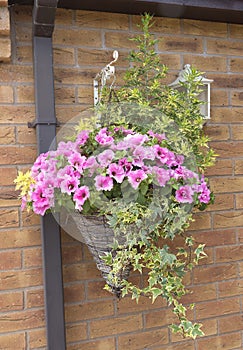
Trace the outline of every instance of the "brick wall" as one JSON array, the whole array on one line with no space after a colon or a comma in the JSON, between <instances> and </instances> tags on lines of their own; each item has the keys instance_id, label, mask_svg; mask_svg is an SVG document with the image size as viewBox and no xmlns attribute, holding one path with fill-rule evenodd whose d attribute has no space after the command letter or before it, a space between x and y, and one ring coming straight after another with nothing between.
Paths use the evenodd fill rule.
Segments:
<instances>
[{"instance_id":1,"label":"brick wall","mask_svg":"<svg viewBox=\"0 0 243 350\"><path fill-rule=\"evenodd\" d=\"M0 0L0 62L3 62L10 61L11 53L11 49L10 30L10 20L9 11L7 7L9 1L5 0Z\"/></svg>"},{"instance_id":2,"label":"brick wall","mask_svg":"<svg viewBox=\"0 0 243 350\"><path fill-rule=\"evenodd\" d=\"M157 49L163 62L167 64L170 70L168 81L172 81L185 63L190 63L206 73L207 77L214 79L212 90L212 116L205 129L212 139L212 145L219 155L216 165L208 171L212 188L216 195L216 203L205 212L195 215L196 220L190 228L198 242L206 242L208 257L186 278L191 294L184 298L185 303L196 303L195 311L191 312L191 317L203 322L206 336L196 341L185 341L169 332L167 326L172 320L172 314L165 304L156 303L152 305L148 299L141 299L138 305L128 298L118 301L102 289L103 281L85 246L75 241L63 232L62 239L67 345L67 350L157 350L201 350L242 349L243 239L243 162L242 158L243 146L243 29L242 25L161 18L157 18L153 30L159 41ZM46 349L44 308L42 278L41 244L38 217L32 214L21 213L13 184L17 169L26 169L32 162L36 154L35 131L25 125L34 118L34 108L31 33L31 7L17 7L11 10L12 24L12 62L0 64L0 146L1 150L0 165L0 286L0 349ZM117 69L120 75L127 67L126 55L134 44L127 39L135 34L139 17L125 15L78 11L58 10L54 35L54 57L56 104L57 118L63 123L76 116L92 102L92 80L98 71L111 59L113 50L118 48L120 55Z\"/></svg>"}]
</instances>

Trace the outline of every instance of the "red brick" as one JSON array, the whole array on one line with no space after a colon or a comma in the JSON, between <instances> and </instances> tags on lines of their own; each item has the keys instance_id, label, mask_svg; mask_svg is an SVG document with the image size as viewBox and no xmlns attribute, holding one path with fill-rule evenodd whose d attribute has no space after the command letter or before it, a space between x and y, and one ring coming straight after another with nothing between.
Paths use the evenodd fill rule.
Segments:
<instances>
[{"instance_id":1,"label":"red brick","mask_svg":"<svg viewBox=\"0 0 243 350\"><path fill-rule=\"evenodd\" d=\"M78 64L81 66L87 65L90 66L100 67L102 68L108 64L113 58L113 50L103 49L92 49L84 47L85 48L78 48ZM118 61L119 67L128 67L128 62L126 58L127 58L128 54L127 52L119 52L119 56Z\"/></svg>"},{"instance_id":2,"label":"red brick","mask_svg":"<svg viewBox=\"0 0 243 350\"><path fill-rule=\"evenodd\" d=\"M219 330L220 334L232 332L236 331L240 331L242 330L243 322L243 316L239 314L239 315L230 316L224 317L219 319Z\"/></svg>"},{"instance_id":3,"label":"red brick","mask_svg":"<svg viewBox=\"0 0 243 350\"><path fill-rule=\"evenodd\" d=\"M152 347L151 346L155 347L163 345L168 343L168 330L166 329L159 329L157 330L149 331L141 333L132 334L118 337L118 345L121 349L134 350L141 350L141 343L144 348Z\"/></svg>"},{"instance_id":4,"label":"red brick","mask_svg":"<svg viewBox=\"0 0 243 350\"><path fill-rule=\"evenodd\" d=\"M219 293L219 297L230 297L239 295L239 296L243 294L243 281L242 279L240 280L236 280L223 282L219 283L218 287Z\"/></svg>"},{"instance_id":5,"label":"red brick","mask_svg":"<svg viewBox=\"0 0 243 350\"><path fill-rule=\"evenodd\" d=\"M207 42L207 53L212 54L232 55L237 56L242 56L243 52L242 45L241 47L241 42L234 40L212 39L208 39Z\"/></svg>"},{"instance_id":6,"label":"red brick","mask_svg":"<svg viewBox=\"0 0 243 350\"><path fill-rule=\"evenodd\" d=\"M172 323L175 322L177 322L177 318L176 317L170 308L166 308L158 311L156 310L147 312L145 315L145 327L147 328L160 327L167 326Z\"/></svg>"},{"instance_id":7,"label":"red brick","mask_svg":"<svg viewBox=\"0 0 243 350\"><path fill-rule=\"evenodd\" d=\"M0 336L0 342L2 349L9 350L17 349L20 350L24 350L26 349L25 334L24 332L20 333L9 333L1 335Z\"/></svg>"},{"instance_id":8,"label":"red brick","mask_svg":"<svg viewBox=\"0 0 243 350\"><path fill-rule=\"evenodd\" d=\"M239 277L242 278L243 276L243 263L241 262L238 263L239 273Z\"/></svg>"},{"instance_id":9,"label":"red brick","mask_svg":"<svg viewBox=\"0 0 243 350\"><path fill-rule=\"evenodd\" d=\"M197 55L184 55L184 62L185 64L189 64L193 67L194 67L198 70L204 72L210 72L215 71L226 72L227 70L227 64L226 57L213 56ZM210 78L210 74L207 74L207 77Z\"/></svg>"},{"instance_id":10,"label":"red brick","mask_svg":"<svg viewBox=\"0 0 243 350\"><path fill-rule=\"evenodd\" d=\"M58 8L56 11L55 20L55 26L64 25L71 25L72 23L73 15L73 11L71 10Z\"/></svg>"},{"instance_id":11,"label":"red brick","mask_svg":"<svg viewBox=\"0 0 243 350\"><path fill-rule=\"evenodd\" d=\"M220 126L211 124L205 127L205 132L210 139L215 141L229 140L230 138L230 131L229 126L225 125L220 125Z\"/></svg>"},{"instance_id":12,"label":"red brick","mask_svg":"<svg viewBox=\"0 0 243 350\"><path fill-rule=\"evenodd\" d=\"M84 284L80 283L76 284L74 284L67 286L65 286L64 291L64 299L65 303L79 302L84 300L85 296L85 293Z\"/></svg>"},{"instance_id":13,"label":"red brick","mask_svg":"<svg viewBox=\"0 0 243 350\"><path fill-rule=\"evenodd\" d=\"M224 247L216 248L216 262L230 262L234 261L243 260L243 246L239 245L237 246L228 246Z\"/></svg>"},{"instance_id":14,"label":"red brick","mask_svg":"<svg viewBox=\"0 0 243 350\"><path fill-rule=\"evenodd\" d=\"M182 304L187 304L199 302L208 300L212 300L216 299L217 293L216 288L216 284L207 284L209 285L192 286L188 287L188 293L184 296L183 296L181 300L184 303Z\"/></svg>"},{"instance_id":15,"label":"red brick","mask_svg":"<svg viewBox=\"0 0 243 350\"><path fill-rule=\"evenodd\" d=\"M233 23L229 25L229 29L230 37L234 39L243 39L242 30L242 25L240 24L233 24Z\"/></svg>"},{"instance_id":16,"label":"red brick","mask_svg":"<svg viewBox=\"0 0 243 350\"><path fill-rule=\"evenodd\" d=\"M222 281L230 279L233 279L237 277L237 266L234 264L222 264L213 266L205 267L197 267L195 268L193 273L194 279L194 283L197 284L202 284L209 283L217 281Z\"/></svg>"},{"instance_id":17,"label":"red brick","mask_svg":"<svg viewBox=\"0 0 243 350\"><path fill-rule=\"evenodd\" d=\"M233 164L233 163L231 159L216 159L216 161L214 165L206 170L205 174L207 175L205 176L211 176L228 175L232 175L233 173L233 168L232 170Z\"/></svg>"},{"instance_id":18,"label":"red brick","mask_svg":"<svg viewBox=\"0 0 243 350\"><path fill-rule=\"evenodd\" d=\"M112 301L95 301L97 302L82 303L71 305L67 305L65 309L65 316L66 322L76 322L82 320L105 317L106 316L110 316L114 315L114 306Z\"/></svg>"},{"instance_id":19,"label":"red brick","mask_svg":"<svg viewBox=\"0 0 243 350\"><path fill-rule=\"evenodd\" d=\"M12 86L8 86L2 85L4 86L0 86L0 103L13 103L13 88ZM1 52L0 54L1 56Z\"/></svg>"},{"instance_id":20,"label":"red brick","mask_svg":"<svg viewBox=\"0 0 243 350\"><path fill-rule=\"evenodd\" d=\"M232 106L236 107L239 106L243 106L243 92L241 91L232 91L231 94L231 102ZM243 63L243 59L242 62ZM241 65L243 66L243 64Z\"/></svg>"},{"instance_id":21,"label":"red brick","mask_svg":"<svg viewBox=\"0 0 243 350\"><path fill-rule=\"evenodd\" d=\"M29 212L25 211L23 212L22 213L22 225L25 226L33 226L31 225L35 226L40 224L40 216L39 216L36 214L32 212Z\"/></svg>"},{"instance_id":22,"label":"red brick","mask_svg":"<svg viewBox=\"0 0 243 350\"><path fill-rule=\"evenodd\" d=\"M34 87L29 85L19 85L21 86L17 86L16 90L17 94L16 95L16 99L18 103L34 103ZM33 130L28 130L28 129L27 125L25 126L26 132L31 131L33 132Z\"/></svg>"},{"instance_id":23,"label":"red brick","mask_svg":"<svg viewBox=\"0 0 243 350\"><path fill-rule=\"evenodd\" d=\"M40 327L44 325L44 321L45 319L43 310L33 310L35 311L29 310L31 311L26 311L16 312L12 313L2 314L0 320L0 331L3 332L7 332L23 330Z\"/></svg>"},{"instance_id":24,"label":"red brick","mask_svg":"<svg viewBox=\"0 0 243 350\"><path fill-rule=\"evenodd\" d=\"M235 162L235 168L234 166L235 174L238 175L242 175L243 173L243 160L239 159L236 159Z\"/></svg>"},{"instance_id":25,"label":"red brick","mask_svg":"<svg viewBox=\"0 0 243 350\"><path fill-rule=\"evenodd\" d=\"M239 333L233 333L225 335L212 337L198 340L198 350L204 350L215 349L219 350L223 349L225 350L240 349L241 347L241 334Z\"/></svg>"},{"instance_id":26,"label":"red brick","mask_svg":"<svg viewBox=\"0 0 243 350\"><path fill-rule=\"evenodd\" d=\"M187 37L177 36L173 35L175 36L164 36L160 38L159 39L158 45L159 51L180 52L186 52L201 53L203 49L203 46L202 39L197 37Z\"/></svg>"},{"instance_id":27,"label":"red brick","mask_svg":"<svg viewBox=\"0 0 243 350\"><path fill-rule=\"evenodd\" d=\"M76 11L76 19L75 23L79 26L83 28L88 28L107 29L124 30L128 30L129 28L129 19L128 15L122 14L113 13L111 16L111 14L106 12L84 11Z\"/></svg>"},{"instance_id":28,"label":"red brick","mask_svg":"<svg viewBox=\"0 0 243 350\"><path fill-rule=\"evenodd\" d=\"M39 289L35 290L28 290L26 293L26 307L30 309L36 307L43 307L44 305L44 293L43 289Z\"/></svg>"},{"instance_id":29,"label":"red brick","mask_svg":"<svg viewBox=\"0 0 243 350\"><path fill-rule=\"evenodd\" d=\"M31 350L34 350L40 348L46 347L47 344L46 339L46 331L45 329L41 329L33 330L35 329L28 331L29 337L29 346Z\"/></svg>"},{"instance_id":30,"label":"red brick","mask_svg":"<svg viewBox=\"0 0 243 350\"><path fill-rule=\"evenodd\" d=\"M98 31L91 30L69 29L64 29L58 28L56 27L53 35L53 39L54 45L59 44L70 46L78 46L82 45L90 47L101 47L101 33Z\"/></svg>"},{"instance_id":31,"label":"red brick","mask_svg":"<svg viewBox=\"0 0 243 350\"><path fill-rule=\"evenodd\" d=\"M64 265L69 264L77 263L82 261L83 258L82 253L82 246L80 243L79 245L73 246L64 246L62 249L62 255L63 263Z\"/></svg>"},{"instance_id":32,"label":"red brick","mask_svg":"<svg viewBox=\"0 0 243 350\"><path fill-rule=\"evenodd\" d=\"M90 280L94 279L101 278L100 272L98 270L95 265L95 263L90 263L76 264L74 265L64 266L64 281L67 282L71 282L83 280Z\"/></svg>"},{"instance_id":33,"label":"red brick","mask_svg":"<svg viewBox=\"0 0 243 350\"><path fill-rule=\"evenodd\" d=\"M235 140L243 141L243 135L242 137L243 129L243 125L232 125L232 129L231 127L232 133L232 139Z\"/></svg>"},{"instance_id":34,"label":"red brick","mask_svg":"<svg viewBox=\"0 0 243 350\"><path fill-rule=\"evenodd\" d=\"M113 338L106 338L104 339L99 340L95 341L83 342L77 344L69 345L67 349L68 350L80 350L82 346L82 350L114 350L116 345L115 344L115 339Z\"/></svg>"},{"instance_id":35,"label":"red brick","mask_svg":"<svg viewBox=\"0 0 243 350\"><path fill-rule=\"evenodd\" d=\"M22 43L27 43L31 42L31 28L30 24L25 24L17 26L16 27L16 31L15 36L17 41Z\"/></svg>"},{"instance_id":36,"label":"red brick","mask_svg":"<svg viewBox=\"0 0 243 350\"><path fill-rule=\"evenodd\" d=\"M191 231L200 229L204 229L205 230L210 228L211 226L211 218L209 213L197 213L193 215L193 219L196 220L191 223L190 224L190 229Z\"/></svg>"},{"instance_id":37,"label":"red brick","mask_svg":"<svg viewBox=\"0 0 243 350\"><path fill-rule=\"evenodd\" d=\"M104 289L104 281L92 281L94 282L89 282L87 288L87 298L93 300L91 299L108 298L113 298L113 295L109 292L105 290Z\"/></svg>"},{"instance_id":38,"label":"red brick","mask_svg":"<svg viewBox=\"0 0 243 350\"><path fill-rule=\"evenodd\" d=\"M120 317L106 319L93 321L90 322L90 335L91 339L102 336L108 336L130 332L137 331L142 329L142 314L137 314L139 315L135 315Z\"/></svg>"},{"instance_id":39,"label":"red brick","mask_svg":"<svg viewBox=\"0 0 243 350\"><path fill-rule=\"evenodd\" d=\"M182 343L181 343L170 345L161 346L157 349L160 350L183 350L181 349L186 350L194 350L195 348L194 349L194 344L190 341L185 342L185 341Z\"/></svg>"},{"instance_id":40,"label":"red brick","mask_svg":"<svg viewBox=\"0 0 243 350\"><path fill-rule=\"evenodd\" d=\"M0 235L1 247L2 249L17 248L21 248L23 247L39 245L41 242L40 233L39 228L35 228L31 229L18 229L14 230L0 231Z\"/></svg>"},{"instance_id":41,"label":"red brick","mask_svg":"<svg viewBox=\"0 0 243 350\"><path fill-rule=\"evenodd\" d=\"M36 157L36 149L33 147L27 147L29 146L21 147L10 146L8 147L1 147L1 157L0 164L2 165L25 164L33 163Z\"/></svg>"},{"instance_id":42,"label":"red brick","mask_svg":"<svg viewBox=\"0 0 243 350\"><path fill-rule=\"evenodd\" d=\"M217 193L217 194L215 197L214 203L207 208L206 210L210 212L221 210L234 209L234 195L232 194L221 194Z\"/></svg>"},{"instance_id":43,"label":"red brick","mask_svg":"<svg viewBox=\"0 0 243 350\"><path fill-rule=\"evenodd\" d=\"M242 88L243 75L239 74L231 74L227 73L223 74L217 74L211 73L210 75L210 79L213 79L214 82L213 83L215 88L234 89L238 89Z\"/></svg>"},{"instance_id":44,"label":"red brick","mask_svg":"<svg viewBox=\"0 0 243 350\"><path fill-rule=\"evenodd\" d=\"M75 59L74 48L62 47L54 47L53 50L53 58L54 64L62 65L74 66L75 64Z\"/></svg>"},{"instance_id":45,"label":"red brick","mask_svg":"<svg viewBox=\"0 0 243 350\"><path fill-rule=\"evenodd\" d=\"M242 216L243 212L240 210L236 210L238 211L226 212L225 212L214 214L213 221L213 227L217 229L220 228L235 227L239 226L240 228L242 225Z\"/></svg>"},{"instance_id":46,"label":"red brick","mask_svg":"<svg viewBox=\"0 0 243 350\"><path fill-rule=\"evenodd\" d=\"M0 65L0 82L8 83L12 81L21 83L22 82L26 83L29 82L33 82L33 71L32 67L17 65L3 64L5 65Z\"/></svg>"},{"instance_id":47,"label":"red brick","mask_svg":"<svg viewBox=\"0 0 243 350\"><path fill-rule=\"evenodd\" d=\"M23 292L13 292L9 293L1 293L0 296L0 304L1 312L12 311L22 310L24 306L23 301Z\"/></svg>"},{"instance_id":48,"label":"red brick","mask_svg":"<svg viewBox=\"0 0 243 350\"><path fill-rule=\"evenodd\" d=\"M230 105L229 104L229 92L224 90L214 89L216 88L212 87L211 94L211 105L212 107L217 106L221 107Z\"/></svg>"},{"instance_id":49,"label":"red brick","mask_svg":"<svg viewBox=\"0 0 243 350\"><path fill-rule=\"evenodd\" d=\"M225 158L240 157L243 151L243 142L239 141L237 142L214 142L212 143L212 147L216 153L220 158Z\"/></svg>"},{"instance_id":50,"label":"red brick","mask_svg":"<svg viewBox=\"0 0 243 350\"><path fill-rule=\"evenodd\" d=\"M167 305L165 300L161 298L157 298L157 299L152 305L151 299L150 299L146 297L140 297L138 304L134 299L133 301L130 297L126 297L117 302L117 312L118 314L122 314L138 312L146 311L156 309L163 307Z\"/></svg>"},{"instance_id":51,"label":"red brick","mask_svg":"<svg viewBox=\"0 0 243 350\"><path fill-rule=\"evenodd\" d=\"M5 228L18 227L19 225L19 217L18 210L14 209L0 209L0 228Z\"/></svg>"},{"instance_id":52,"label":"red brick","mask_svg":"<svg viewBox=\"0 0 243 350\"><path fill-rule=\"evenodd\" d=\"M194 236L196 243L202 243L206 244L206 247L213 246L218 246L231 244L235 244L236 242L236 235L234 230L215 230L213 231L204 232L196 233Z\"/></svg>"},{"instance_id":53,"label":"red brick","mask_svg":"<svg viewBox=\"0 0 243 350\"><path fill-rule=\"evenodd\" d=\"M224 23L211 22L207 21L208 22L196 20L184 19L183 22L183 32L184 34L197 35L206 36L223 37L227 37L227 25L228 24Z\"/></svg>"},{"instance_id":54,"label":"red brick","mask_svg":"<svg viewBox=\"0 0 243 350\"><path fill-rule=\"evenodd\" d=\"M37 286L42 284L42 270L40 269L33 269L29 270L17 271L16 270L5 272L0 272L0 290L7 290L20 288L24 288L32 286Z\"/></svg>"},{"instance_id":55,"label":"red brick","mask_svg":"<svg viewBox=\"0 0 243 350\"><path fill-rule=\"evenodd\" d=\"M111 48L115 49L119 48L120 49L125 49L127 50L136 48L136 45L134 41L129 39L135 38L134 37L134 35L126 33L120 32L106 32L105 35L105 44L107 48Z\"/></svg>"},{"instance_id":56,"label":"red brick","mask_svg":"<svg viewBox=\"0 0 243 350\"><path fill-rule=\"evenodd\" d=\"M4 105L6 106L1 106L0 123L0 124L4 124L8 123L13 124L21 123L25 123L32 121L34 118L34 107L19 106L11 105Z\"/></svg>"},{"instance_id":57,"label":"red brick","mask_svg":"<svg viewBox=\"0 0 243 350\"><path fill-rule=\"evenodd\" d=\"M23 263L25 268L37 267L41 267L42 265L42 252L41 248L32 248L28 249L24 249L23 256Z\"/></svg>"},{"instance_id":58,"label":"red brick","mask_svg":"<svg viewBox=\"0 0 243 350\"><path fill-rule=\"evenodd\" d=\"M36 133L34 129L31 129L27 127L27 125L23 127L19 126L17 128L17 142L22 145L25 144L30 144L35 145L37 140L36 139Z\"/></svg>"},{"instance_id":59,"label":"red brick","mask_svg":"<svg viewBox=\"0 0 243 350\"><path fill-rule=\"evenodd\" d=\"M71 324L66 326L66 339L67 343L76 342L83 340L85 340L87 337L87 325L86 323L82 323L80 324Z\"/></svg>"},{"instance_id":60,"label":"red brick","mask_svg":"<svg viewBox=\"0 0 243 350\"><path fill-rule=\"evenodd\" d=\"M15 129L16 128L12 127L1 126L0 129L0 144L4 145L10 144L14 144L16 142L15 137Z\"/></svg>"},{"instance_id":61,"label":"red brick","mask_svg":"<svg viewBox=\"0 0 243 350\"><path fill-rule=\"evenodd\" d=\"M0 269L2 270L6 270L17 269L21 268L22 262L21 253L20 249L19 251L14 250L16 251L4 251L0 252Z\"/></svg>"},{"instance_id":62,"label":"red brick","mask_svg":"<svg viewBox=\"0 0 243 350\"><path fill-rule=\"evenodd\" d=\"M196 309L197 318L200 319L214 317L240 312L240 299L238 298L229 298L217 301L202 302L204 303L197 304Z\"/></svg>"},{"instance_id":63,"label":"red brick","mask_svg":"<svg viewBox=\"0 0 243 350\"><path fill-rule=\"evenodd\" d=\"M216 194L221 193L225 193L229 192L230 193L241 192L242 187L243 183L243 176L239 176L235 177L217 177L210 179L210 187L212 191Z\"/></svg>"},{"instance_id":64,"label":"red brick","mask_svg":"<svg viewBox=\"0 0 243 350\"><path fill-rule=\"evenodd\" d=\"M237 123L242 123L243 121L243 113L242 115L243 108L241 107L234 107L230 108L224 107L216 107L212 109L211 122L216 123L228 123L232 124Z\"/></svg>"}]
</instances>

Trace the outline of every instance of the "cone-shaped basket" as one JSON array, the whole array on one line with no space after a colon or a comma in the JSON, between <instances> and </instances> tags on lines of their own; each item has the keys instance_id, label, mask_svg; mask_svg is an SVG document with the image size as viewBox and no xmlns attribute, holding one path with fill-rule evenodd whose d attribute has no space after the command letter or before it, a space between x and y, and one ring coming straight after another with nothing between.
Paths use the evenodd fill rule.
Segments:
<instances>
[{"instance_id":1,"label":"cone-shaped basket","mask_svg":"<svg viewBox=\"0 0 243 350\"><path fill-rule=\"evenodd\" d=\"M78 213L72 213L69 217L75 222L76 228L76 233L72 236L80 241L84 242L87 246L93 257L96 263L97 267L101 272L103 277L108 285L110 286L113 293L118 297L120 297L122 287L121 286L121 281L128 278L131 268L132 267L128 266L124 267L115 277L117 282L114 286L108 277L108 276L112 268L104 263L106 262L102 259L107 253L112 251L112 255L115 256L116 252L112 250L112 246L115 238L119 245L125 244L126 240L123 234L118 237L115 237L114 232L109 226L103 216L94 216L82 215ZM70 225L70 219L69 222Z\"/></svg>"}]
</instances>

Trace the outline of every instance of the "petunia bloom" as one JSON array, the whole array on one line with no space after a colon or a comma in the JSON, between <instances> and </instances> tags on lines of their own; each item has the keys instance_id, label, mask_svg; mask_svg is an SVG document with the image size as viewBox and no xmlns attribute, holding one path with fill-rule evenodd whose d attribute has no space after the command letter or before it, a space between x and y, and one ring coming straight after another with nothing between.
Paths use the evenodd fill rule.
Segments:
<instances>
[{"instance_id":1,"label":"petunia bloom","mask_svg":"<svg viewBox=\"0 0 243 350\"><path fill-rule=\"evenodd\" d=\"M191 187L192 186L186 185L185 186L181 186L176 192L176 193L175 197L178 202L183 203L192 203L193 201L193 196L194 192Z\"/></svg>"},{"instance_id":2,"label":"petunia bloom","mask_svg":"<svg viewBox=\"0 0 243 350\"><path fill-rule=\"evenodd\" d=\"M113 187L113 182L112 178L108 176L98 175L95 178L95 186L98 191L110 191Z\"/></svg>"},{"instance_id":3,"label":"petunia bloom","mask_svg":"<svg viewBox=\"0 0 243 350\"><path fill-rule=\"evenodd\" d=\"M85 202L89 197L90 195L89 188L86 186L82 186L76 190L74 194L73 199L75 203L75 209L82 211L83 207L82 207Z\"/></svg>"},{"instance_id":4,"label":"petunia bloom","mask_svg":"<svg viewBox=\"0 0 243 350\"><path fill-rule=\"evenodd\" d=\"M147 176L145 172L143 170L139 169L139 170L130 171L127 176L129 182L134 189L137 189L139 185L143 180L147 178Z\"/></svg>"},{"instance_id":5,"label":"petunia bloom","mask_svg":"<svg viewBox=\"0 0 243 350\"><path fill-rule=\"evenodd\" d=\"M110 164L108 170L109 176L115 179L118 183L122 183L123 180L125 176L126 175L124 170L122 166L115 163L111 163L113 164Z\"/></svg>"}]
</instances>

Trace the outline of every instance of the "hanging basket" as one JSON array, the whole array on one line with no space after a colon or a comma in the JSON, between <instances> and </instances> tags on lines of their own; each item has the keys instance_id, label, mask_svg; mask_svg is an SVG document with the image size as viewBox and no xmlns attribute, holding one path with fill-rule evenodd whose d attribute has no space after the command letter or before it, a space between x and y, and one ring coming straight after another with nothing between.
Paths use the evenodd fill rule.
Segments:
<instances>
[{"instance_id":1,"label":"hanging basket","mask_svg":"<svg viewBox=\"0 0 243 350\"><path fill-rule=\"evenodd\" d=\"M68 232L70 232L70 225L74 226L73 223L74 223L76 227L72 227L72 231L71 235L76 239L86 244L96 263L98 269L101 271L102 275L106 282L110 287L113 293L118 297L120 297L122 288L121 284L122 280L127 279L130 273L131 267L130 265L125 266L114 276L116 280L116 284L113 284L110 280L109 275L111 271L111 267L106 264L102 257L104 257L108 252L112 252L114 258L116 254L116 250L112 249L115 239L119 245L124 245L126 241L126 237L122 235L115 236L114 232L107 223L104 216L88 215L82 215L79 213L73 213L70 215L68 215L68 221L66 218L65 226L69 225L68 226Z\"/></svg>"}]
</instances>

